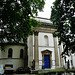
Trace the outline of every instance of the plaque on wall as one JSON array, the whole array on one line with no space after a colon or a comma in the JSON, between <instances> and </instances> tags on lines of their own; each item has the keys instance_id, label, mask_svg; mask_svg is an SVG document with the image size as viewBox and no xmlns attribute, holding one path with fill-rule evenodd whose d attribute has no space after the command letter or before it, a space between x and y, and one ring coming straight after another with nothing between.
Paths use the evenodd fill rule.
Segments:
<instances>
[{"instance_id":1,"label":"plaque on wall","mask_svg":"<svg viewBox=\"0 0 75 75\"><path fill-rule=\"evenodd\" d=\"M55 66L55 60L53 60L52 63L53 66Z\"/></svg>"},{"instance_id":2,"label":"plaque on wall","mask_svg":"<svg viewBox=\"0 0 75 75\"><path fill-rule=\"evenodd\" d=\"M39 65L42 65L42 61L39 61Z\"/></svg>"}]
</instances>

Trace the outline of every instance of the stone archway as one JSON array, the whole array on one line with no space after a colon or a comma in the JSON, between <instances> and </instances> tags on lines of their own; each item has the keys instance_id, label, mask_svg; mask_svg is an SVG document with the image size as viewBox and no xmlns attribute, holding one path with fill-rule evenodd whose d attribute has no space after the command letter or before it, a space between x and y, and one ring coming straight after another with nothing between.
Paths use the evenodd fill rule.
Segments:
<instances>
[{"instance_id":1,"label":"stone archway","mask_svg":"<svg viewBox=\"0 0 75 75\"><path fill-rule=\"evenodd\" d=\"M50 63L49 67L50 66L51 69L52 65L52 51L46 50L42 51L41 50L42 56L42 64L44 65L45 62L44 61L45 56L49 56Z\"/></svg>"}]
</instances>

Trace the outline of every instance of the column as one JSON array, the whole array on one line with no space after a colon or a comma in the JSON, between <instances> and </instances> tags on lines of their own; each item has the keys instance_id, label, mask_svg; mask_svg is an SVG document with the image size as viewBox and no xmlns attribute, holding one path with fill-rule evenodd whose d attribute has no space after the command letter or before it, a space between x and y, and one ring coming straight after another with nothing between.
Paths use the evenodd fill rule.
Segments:
<instances>
[{"instance_id":1,"label":"column","mask_svg":"<svg viewBox=\"0 0 75 75\"><path fill-rule=\"evenodd\" d=\"M0 47L0 64L2 64L3 63L1 57L1 45Z\"/></svg>"},{"instance_id":2,"label":"column","mask_svg":"<svg viewBox=\"0 0 75 75\"><path fill-rule=\"evenodd\" d=\"M24 66L25 68L28 64L29 67L28 62L28 45L26 43L24 49L25 51L25 55L24 62Z\"/></svg>"},{"instance_id":3,"label":"column","mask_svg":"<svg viewBox=\"0 0 75 75\"><path fill-rule=\"evenodd\" d=\"M59 54L61 55L63 51L63 43L61 43L61 45L59 47L59 51L60 53ZM60 65L63 67L64 64L62 56L60 56Z\"/></svg>"},{"instance_id":4,"label":"column","mask_svg":"<svg viewBox=\"0 0 75 75\"><path fill-rule=\"evenodd\" d=\"M29 60L30 66L32 66L33 56L33 34L31 34L29 40L29 54L30 52Z\"/></svg>"},{"instance_id":5,"label":"column","mask_svg":"<svg viewBox=\"0 0 75 75\"><path fill-rule=\"evenodd\" d=\"M55 53L55 66L58 67L59 65L59 61L58 50L58 38L56 37L54 37L54 41Z\"/></svg>"},{"instance_id":6,"label":"column","mask_svg":"<svg viewBox=\"0 0 75 75\"><path fill-rule=\"evenodd\" d=\"M35 69L39 69L39 56L38 43L38 31L34 31L34 55L35 65Z\"/></svg>"},{"instance_id":7,"label":"column","mask_svg":"<svg viewBox=\"0 0 75 75\"><path fill-rule=\"evenodd\" d=\"M1 45L0 47L0 59L1 57Z\"/></svg>"}]
</instances>

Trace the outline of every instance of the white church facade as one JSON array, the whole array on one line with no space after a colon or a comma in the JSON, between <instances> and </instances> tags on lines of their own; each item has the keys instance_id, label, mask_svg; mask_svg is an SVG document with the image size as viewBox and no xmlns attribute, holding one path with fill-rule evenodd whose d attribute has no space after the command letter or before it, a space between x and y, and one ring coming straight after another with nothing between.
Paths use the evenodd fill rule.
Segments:
<instances>
[{"instance_id":1,"label":"white church facade","mask_svg":"<svg viewBox=\"0 0 75 75\"><path fill-rule=\"evenodd\" d=\"M29 56L28 63L28 64L31 68L32 64L32 61L35 60L35 69L43 69L44 67L44 69L48 68L53 69L57 67L63 67L64 63L64 59L60 56L63 50L63 44L59 45L58 42L58 37L53 37L53 32L57 29L51 25L53 24L48 21L44 20L43 22L42 20L42 25L39 26L33 29L34 30L33 34L30 35L28 39L28 58Z\"/></svg>"}]
</instances>

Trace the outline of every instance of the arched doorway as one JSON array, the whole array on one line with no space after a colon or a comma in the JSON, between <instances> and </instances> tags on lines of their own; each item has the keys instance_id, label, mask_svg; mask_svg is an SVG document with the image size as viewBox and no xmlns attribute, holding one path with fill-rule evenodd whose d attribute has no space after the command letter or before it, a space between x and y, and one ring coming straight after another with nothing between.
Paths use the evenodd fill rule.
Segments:
<instances>
[{"instance_id":1,"label":"arched doorway","mask_svg":"<svg viewBox=\"0 0 75 75\"><path fill-rule=\"evenodd\" d=\"M42 63L44 67L44 69L51 68L52 64L52 52L48 50L44 50L43 52L42 50Z\"/></svg>"}]
</instances>

